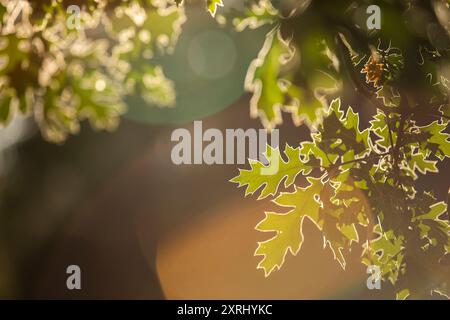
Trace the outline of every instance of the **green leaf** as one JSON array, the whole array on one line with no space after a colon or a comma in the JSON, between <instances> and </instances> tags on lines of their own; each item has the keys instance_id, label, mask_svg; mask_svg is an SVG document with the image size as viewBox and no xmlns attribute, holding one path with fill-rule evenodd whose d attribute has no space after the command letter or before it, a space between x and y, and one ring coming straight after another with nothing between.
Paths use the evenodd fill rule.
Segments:
<instances>
[{"instance_id":1,"label":"green leaf","mask_svg":"<svg viewBox=\"0 0 450 320\"><path fill-rule=\"evenodd\" d=\"M408 166L412 171L415 178L417 178L416 171L418 171L422 174L426 174L428 172L438 172L437 166L437 161L429 160L429 158L431 155L431 151L427 150L423 150L416 147L413 152L410 154L410 158L408 162Z\"/></svg>"},{"instance_id":2,"label":"green leaf","mask_svg":"<svg viewBox=\"0 0 450 320\"><path fill-rule=\"evenodd\" d=\"M420 128L420 130L429 134L429 138L425 143L426 148L430 149L441 161L446 157L450 157L450 139L449 141L450 134L444 132L448 125L448 121L444 122L445 121L435 121L430 124L426 126Z\"/></svg>"},{"instance_id":3,"label":"green leaf","mask_svg":"<svg viewBox=\"0 0 450 320\"><path fill-rule=\"evenodd\" d=\"M319 211L319 226L323 231L325 244L328 244L334 255L335 261L336 259L344 269L346 266L346 260L344 254L344 250L350 247L352 242L359 242L359 235L355 226L358 224L367 225L366 221L369 209L364 195L352 182L349 174L349 170L345 170L326 183L319 196L321 207Z\"/></svg>"},{"instance_id":4,"label":"green leaf","mask_svg":"<svg viewBox=\"0 0 450 320\"><path fill-rule=\"evenodd\" d=\"M359 126L359 117L350 106L345 114L342 109L340 99L334 99L331 104L326 117L320 127L320 142L317 141L320 148L330 156L330 154L334 154L344 158L350 154L352 158L356 158L356 156L362 156L370 151L369 130L367 129L360 131ZM341 159L344 161L350 159Z\"/></svg>"},{"instance_id":5,"label":"green leaf","mask_svg":"<svg viewBox=\"0 0 450 320\"><path fill-rule=\"evenodd\" d=\"M448 237L450 233L450 224L448 220L440 219L447 211L447 204L444 202L439 202L432 205L427 213L423 214L413 217L412 221L417 223L421 231L421 237L429 239L431 245L435 246L438 245L443 249L450 243L450 239Z\"/></svg>"},{"instance_id":6,"label":"green leaf","mask_svg":"<svg viewBox=\"0 0 450 320\"><path fill-rule=\"evenodd\" d=\"M376 147L380 148L381 146L381 151L385 152L390 149L391 145L389 134L389 129L386 120L386 116L382 111L378 109L376 114L370 122L371 126L369 131L373 132L378 138L374 140Z\"/></svg>"},{"instance_id":7,"label":"green leaf","mask_svg":"<svg viewBox=\"0 0 450 320\"><path fill-rule=\"evenodd\" d=\"M406 300L408 298L409 294L410 294L408 289L404 289L396 293L396 300Z\"/></svg>"},{"instance_id":8,"label":"green leaf","mask_svg":"<svg viewBox=\"0 0 450 320\"><path fill-rule=\"evenodd\" d=\"M294 209L286 213L276 213L272 212L266 213L266 217L257 225L256 230L266 232L275 231L277 235L266 241L260 242L255 254L265 256L258 266L263 269L267 277L272 271L281 268L288 250L295 256L300 249L303 241L302 227L304 218L308 217L324 235L324 247L328 244L333 253L336 260L345 268L346 262L342 251L353 242L359 242L359 236L355 226L361 215L365 215L364 206L352 206L355 202L362 201L356 193L341 193L341 197L345 198L349 206L341 200L336 198L336 188L329 183L324 183L321 178L308 177L309 186L302 188L296 187L293 193L281 193L274 201L277 205ZM347 221L341 220L344 214L353 215L350 220L347 216ZM348 209L352 213L345 213Z\"/></svg>"},{"instance_id":9,"label":"green leaf","mask_svg":"<svg viewBox=\"0 0 450 320\"><path fill-rule=\"evenodd\" d=\"M261 188L261 192L258 199L263 199L270 195L275 195L284 179L284 188L290 187L295 181L295 177L302 172L307 175L312 169L300 159L300 149L292 147L286 144L284 154L286 157L286 162L283 158L279 148L273 148L268 144L266 153L269 163L266 165L256 160L249 159L251 169L247 170L239 169L239 175L229 181L239 184L238 187L246 186L245 196L253 194Z\"/></svg>"},{"instance_id":10,"label":"green leaf","mask_svg":"<svg viewBox=\"0 0 450 320\"><path fill-rule=\"evenodd\" d=\"M323 99L313 94L308 90L294 84L288 82L287 91L288 101L287 101L283 110L291 111L293 119L294 124L298 125L304 122L309 126L313 128L322 120L325 110Z\"/></svg>"},{"instance_id":11,"label":"green leaf","mask_svg":"<svg viewBox=\"0 0 450 320\"><path fill-rule=\"evenodd\" d=\"M364 245L365 249L364 253L363 262L367 265L377 265L380 269L382 279L388 279L391 283L395 284L398 278L400 270L402 266L404 257L403 250L403 245L404 237L396 237L392 231L385 232L381 232L381 228L378 224L375 229L379 236L375 239Z\"/></svg>"},{"instance_id":12,"label":"green leaf","mask_svg":"<svg viewBox=\"0 0 450 320\"><path fill-rule=\"evenodd\" d=\"M264 270L266 277L273 271L279 269L283 264L288 250L295 256L300 249L303 241L302 226L305 216L317 224L319 221L319 211L320 205L316 198L323 188L323 184L320 179L308 178L309 185L305 188L298 188L292 193L283 193L273 201L277 204L284 207L293 208L291 211L282 214L270 212L266 213L266 217L256 226L256 230L267 232L276 232L275 236L263 242L259 242L255 255L262 255L263 257L257 267Z\"/></svg>"},{"instance_id":13,"label":"green leaf","mask_svg":"<svg viewBox=\"0 0 450 320\"><path fill-rule=\"evenodd\" d=\"M332 165L354 160L363 156L371 151L371 146L368 129L361 131L359 128L359 117L350 106L345 113L342 109L340 99L334 99L331 103L326 117L320 126L319 131L311 134L312 141L306 141L301 143L301 148L300 152L304 159L305 163L315 166L328 167ZM348 167L355 165L350 163Z\"/></svg>"},{"instance_id":14,"label":"green leaf","mask_svg":"<svg viewBox=\"0 0 450 320\"><path fill-rule=\"evenodd\" d=\"M222 7L223 5L223 4L222 0L207 0L207 8L212 17L215 17L218 7Z\"/></svg>"},{"instance_id":15,"label":"green leaf","mask_svg":"<svg viewBox=\"0 0 450 320\"><path fill-rule=\"evenodd\" d=\"M430 211L427 213L416 217L413 221L417 220L419 221L430 220L434 220L443 221L438 218L445 213L447 209L447 205L443 202L440 202L435 204L430 207Z\"/></svg>"},{"instance_id":16,"label":"green leaf","mask_svg":"<svg viewBox=\"0 0 450 320\"><path fill-rule=\"evenodd\" d=\"M281 77L281 73L284 66L293 58L295 51L288 41L283 39L277 27L267 34L264 44L258 55L257 59L253 60L248 70L245 83L246 90L253 93L251 100L251 117L259 117L266 128L272 128L281 123L281 108L285 105L286 84Z\"/></svg>"}]
</instances>

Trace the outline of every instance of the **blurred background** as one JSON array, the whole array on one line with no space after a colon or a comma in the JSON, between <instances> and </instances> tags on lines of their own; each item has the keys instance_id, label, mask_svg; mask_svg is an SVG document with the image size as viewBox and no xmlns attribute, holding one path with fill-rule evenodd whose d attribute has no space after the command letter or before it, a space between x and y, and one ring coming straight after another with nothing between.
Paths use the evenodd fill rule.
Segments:
<instances>
[{"instance_id":1,"label":"blurred background","mask_svg":"<svg viewBox=\"0 0 450 320\"><path fill-rule=\"evenodd\" d=\"M333 259L331 251L323 249L322 234L310 223L305 223L305 242L300 253L295 257L288 255L282 269L265 278L263 271L255 269L260 258L253 256L257 242L267 237L253 229L272 203L244 197L243 191L228 181L237 174L239 165L174 165L169 158L173 144L169 139L173 130L182 127L193 130L193 120L202 119L204 129L217 128L223 132L228 128L261 128L260 120L249 117L249 95L244 93L243 86L247 67L263 45L266 29L239 33L217 24L201 6L191 5L186 10L187 19L173 54L157 60L165 69L165 75L174 81L177 94L176 106L168 110L149 108L137 95L126 100L128 111L114 132L98 132L83 122L80 133L70 137L61 145L50 143L43 139L32 119L19 115L7 127L0 129L0 298L175 299L375 299L392 297L391 293L366 289L366 269L360 262L361 253L355 246L345 271ZM295 146L309 137L309 131L305 126L295 127L287 115L280 131L280 144L288 143ZM448 166L442 165L440 174L429 174L421 183L422 187L434 187L440 199L445 199L448 188ZM74 264L81 267L81 290L67 290L66 285L66 267Z\"/></svg>"}]
</instances>

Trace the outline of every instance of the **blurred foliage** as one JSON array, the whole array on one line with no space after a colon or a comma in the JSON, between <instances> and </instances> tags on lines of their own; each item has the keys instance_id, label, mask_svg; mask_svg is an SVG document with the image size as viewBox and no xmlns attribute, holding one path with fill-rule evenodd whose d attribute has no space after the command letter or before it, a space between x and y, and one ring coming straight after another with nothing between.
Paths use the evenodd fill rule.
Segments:
<instances>
[{"instance_id":1,"label":"blurred foliage","mask_svg":"<svg viewBox=\"0 0 450 320\"><path fill-rule=\"evenodd\" d=\"M261 119L266 128L273 128L282 123L282 111L291 113L295 124L306 123L311 129L311 141L303 142L296 148L287 145L284 151L269 147L266 154L269 161L267 165L251 160L250 169L242 170L231 181L246 187L246 195L259 193L259 199L271 196L284 212L268 212L255 229L274 234L271 238L259 244L255 254L263 257L258 266L268 275L283 266L287 252L297 255L303 242L302 225L305 217L311 220L324 235L324 246L331 248L336 260L345 268L346 255L357 243L363 252L362 263L381 267L381 280L392 285L399 299L450 296L450 221L446 202L437 200L432 190L418 190L418 178L429 173L437 173L439 163L450 157L449 122L450 2L442 0L422 1L327 1L289 0L271 1L244 1L244 9L229 8L219 20L234 24L238 29L268 24L274 25L259 55L248 69L246 88L252 93L251 114ZM366 8L374 3L381 8L381 30L368 30ZM276 166L278 162L280 168L275 175L264 175L262 168ZM371 119L364 122L360 116L369 115Z\"/></svg>"},{"instance_id":2,"label":"blurred foliage","mask_svg":"<svg viewBox=\"0 0 450 320\"><path fill-rule=\"evenodd\" d=\"M43 1L1 0L0 5L0 123L7 124L17 112L32 113L46 139L55 142L63 142L69 134L78 133L80 120L87 119L95 129L112 129L116 127L120 116L125 110L124 97L137 92L151 105L166 107L173 106L175 101L174 85L164 75L162 68L152 62L155 56L169 52L173 48L185 19L183 10L164 0L120 1L75 1L55 0ZM70 9L75 4L81 11Z\"/></svg>"}]
</instances>

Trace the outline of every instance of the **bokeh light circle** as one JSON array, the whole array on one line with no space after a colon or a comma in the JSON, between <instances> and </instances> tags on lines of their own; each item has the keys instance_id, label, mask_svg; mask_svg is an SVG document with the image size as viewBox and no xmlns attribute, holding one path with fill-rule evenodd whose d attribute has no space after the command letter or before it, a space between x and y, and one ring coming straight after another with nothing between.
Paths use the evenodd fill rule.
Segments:
<instances>
[{"instance_id":1,"label":"bokeh light circle","mask_svg":"<svg viewBox=\"0 0 450 320\"><path fill-rule=\"evenodd\" d=\"M235 63L236 57L236 48L233 40L222 30L211 30L200 34L193 38L188 49L188 58L189 64L193 71L205 79L215 79L220 78L228 74L232 69Z\"/></svg>"}]
</instances>

